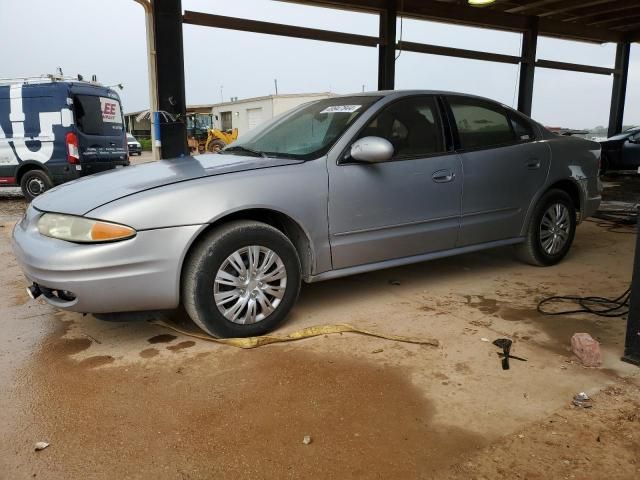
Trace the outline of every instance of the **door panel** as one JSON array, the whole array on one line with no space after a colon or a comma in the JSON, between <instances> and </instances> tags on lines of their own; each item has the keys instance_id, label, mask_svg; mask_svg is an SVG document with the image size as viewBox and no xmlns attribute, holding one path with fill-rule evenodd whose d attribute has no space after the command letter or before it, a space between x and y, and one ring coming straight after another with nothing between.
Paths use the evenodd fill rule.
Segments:
<instances>
[{"instance_id":1,"label":"door panel","mask_svg":"<svg viewBox=\"0 0 640 480\"><path fill-rule=\"evenodd\" d=\"M461 157L454 153L446 153L439 114L433 97L420 96L402 99L384 108L356 138L373 135L388 139L394 146L396 154L391 161L374 164L329 164L329 222L333 269L343 268L454 248L458 232L462 183Z\"/></svg>"},{"instance_id":2,"label":"door panel","mask_svg":"<svg viewBox=\"0 0 640 480\"><path fill-rule=\"evenodd\" d=\"M457 243L458 247L518 237L531 200L544 184L550 165L550 150L545 141L533 141L536 137L536 130L527 118L494 102L478 98L451 95L447 99L457 132L464 175L460 233Z\"/></svg>"},{"instance_id":3,"label":"door panel","mask_svg":"<svg viewBox=\"0 0 640 480\"><path fill-rule=\"evenodd\" d=\"M329 209L331 246L334 269L449 249L455 246L459 222L462 173L459 156L452 154L446 156L369 165L353 165L335 166L330 169L330 200ZM435 173L444 170L454 178L448 182L436 182L432 177Z\"/></svg>"},{"instance_id":4,"label":"door panel","mask_svg":"<svg viewBox=\"0 0 640 480\"><path fill-rule=\"evenodd\" d=\"M464 190L462 204L462 217L460 234L457 246L463 246L516 237L520 235L521 228L531 200L544 184L550 166L550 150L546 142L531 142L515 145L464 153L461 154L464 174Z\"/></svg>"}]
</instances>

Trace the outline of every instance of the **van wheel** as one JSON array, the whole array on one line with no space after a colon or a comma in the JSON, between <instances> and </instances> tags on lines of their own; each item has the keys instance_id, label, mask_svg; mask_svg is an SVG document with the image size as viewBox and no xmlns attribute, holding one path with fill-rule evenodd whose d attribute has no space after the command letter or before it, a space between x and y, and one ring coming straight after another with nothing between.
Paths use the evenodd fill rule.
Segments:
<instances>
[{"instance_id":1,"label":"van wheel","mask_svg":"<svg viewBox=\"0 0 640 480\"><path fill-rule=\"evenodd\" d=\"M53 187L53 183L48 175L43 170L30 170L23 175L20 184L23 194L28 201L32 201L36 197Z\"/></svg>"},{"instance_id":2,"label":"van wheel","mask_svg":"<svg viewBox=\"0 0 640 480\"><path fill-rule=\"evenodd\" d=\"M271 226L259 222L242 220L230 222L209 232L198 243L185 262L182 278L182 302L188 314L197 325L211 335L223 337L244 337L262 335L272 330L284 320L297 300L301 281L300 264L296 249L284 234Z\"/></svg>"},{"instance_id":3,"label":"van wheel","mask_svg":"<svg viewBox=\"0 0 640 480\"><path fill-rule=\"evenodd\" d=\"M523 262L538 266L550 266L559 262L566 256L573 242L576 226L576 212L574 204L570 197L564 190L552 189L542 196L535 208L528 225L525 242L517 246L518 255Z\"/></svg>"}]
</instances>

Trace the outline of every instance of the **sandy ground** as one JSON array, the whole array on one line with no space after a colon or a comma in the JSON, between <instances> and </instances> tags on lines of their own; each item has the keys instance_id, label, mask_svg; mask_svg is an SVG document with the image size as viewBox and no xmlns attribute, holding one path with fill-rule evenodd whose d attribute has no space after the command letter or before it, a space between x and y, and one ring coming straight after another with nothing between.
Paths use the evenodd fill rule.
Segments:
<instances>
[{"instance_id":1,"label":"sandy ground","mask_svg":"<svg viewBox=\"0 0 640 480\"><path fill-rule=\"evenodd\" d=\"M625 328L624 319L598 319L585 316L543 317L534 310L538 300L552 294L591 294L615 296L629 285L635 236L609 232L589 222L580 226L571 255L559 266L542 269L517 263L509 247L305 286L291 317L277 333L288 333L307 326L347 322L360 327L396 334L438 338L441 347L421 346L350 334L332 335L244 351L175 333L135 316L123 322L104 322L87 315L57 312L45 303L30 301L9 245L10 231L25 205L18 193L0 189L0 254L4 260L0 301L3 326L0 335L0 478L82 479L87 478L521 478L633 479L640 475L640 369L620 362ZM588 332L601 341L605 365L597 370L580 367L567 349L574 332ZM491 341L501 336L514 339L513 354L527 358L503 372ZM582 390L593 396L595 406L587 411L570 406L571 397ZM185 320L178 314L152 316L179 323ZM36 453L32 445L39 440L52 444L45 450ZM307 434L313 439L308 446L301 441Z\"/></svg>"}]
</instances>

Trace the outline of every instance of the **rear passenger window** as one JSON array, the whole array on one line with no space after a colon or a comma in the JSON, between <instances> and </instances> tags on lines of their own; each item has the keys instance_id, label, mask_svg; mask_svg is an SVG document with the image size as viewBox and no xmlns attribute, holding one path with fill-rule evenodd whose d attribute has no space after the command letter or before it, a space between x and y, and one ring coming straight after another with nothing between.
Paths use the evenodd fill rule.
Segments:
<instances>
[{"instance_id":1,"label":"rear passenger window","mask_svg":"<svg viewBox=\"0 0 640 480\"><path fill-rule=\"evenodd\" d=\"M384 108L365 128L359 137L374 136L385 138L393 144L395 152L393 158L414 157L444 152L443 134L436 104L434 97L412 97L398 101Z\"/></svg>"},{"instance_id":2,"label":"rear passenger window","mask_svg":"<svg viewBox=\"0 0 640 480\"><path fill-rule=\"evenodd\" d=\"M449 97L449 101L457 127L462 148L467 149L480 148L515 143L515 136L510 121L505 112L500 106L485 101L467 98Z\"/></svg>"},{"instance_id":3,"label":"rear passenger window","mask_svg":"<svg viewBox=\"0 0 640 480\"><path fill-rule=\"evenodd\" d=\"M89 95L76 95L74 98L74 104L75 118L78 129L82 132L89 135L99 135L103 136L120 135L123 130L121 109L119 101L111 98Z\"/></svg>"},{"instance_id":4,"label":"rear passenger window","mask_svg":"<svg viewBox=\"0 0 640 480\"><path fill-rule=\"evenodd\" d=\"M510 116L512 126L517 140L523 142L530 141L535 139L535 134L532 125L527 121L523 118L515 114L511 113Z\"/></svg>"}]
</instances>

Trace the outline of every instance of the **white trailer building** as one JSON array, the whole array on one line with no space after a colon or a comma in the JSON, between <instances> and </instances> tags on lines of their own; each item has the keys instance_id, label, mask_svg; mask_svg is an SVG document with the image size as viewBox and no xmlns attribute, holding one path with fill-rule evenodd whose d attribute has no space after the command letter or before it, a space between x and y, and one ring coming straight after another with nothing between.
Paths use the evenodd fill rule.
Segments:
<instances>
[{"instance_id":1,"label":"white trailer building","mask_svg":"<svg viewBox=\"0 0 640 480\"><path fill-rule=\"evenodd\" d=\"M335 95L329 92L319 93L283 94L236 100L212 105L213 122L215 127L225 130L237 128L239 135L243 135L263 122L272 118L303 103L331 97Z\"/></svg>"}]
</instances>

